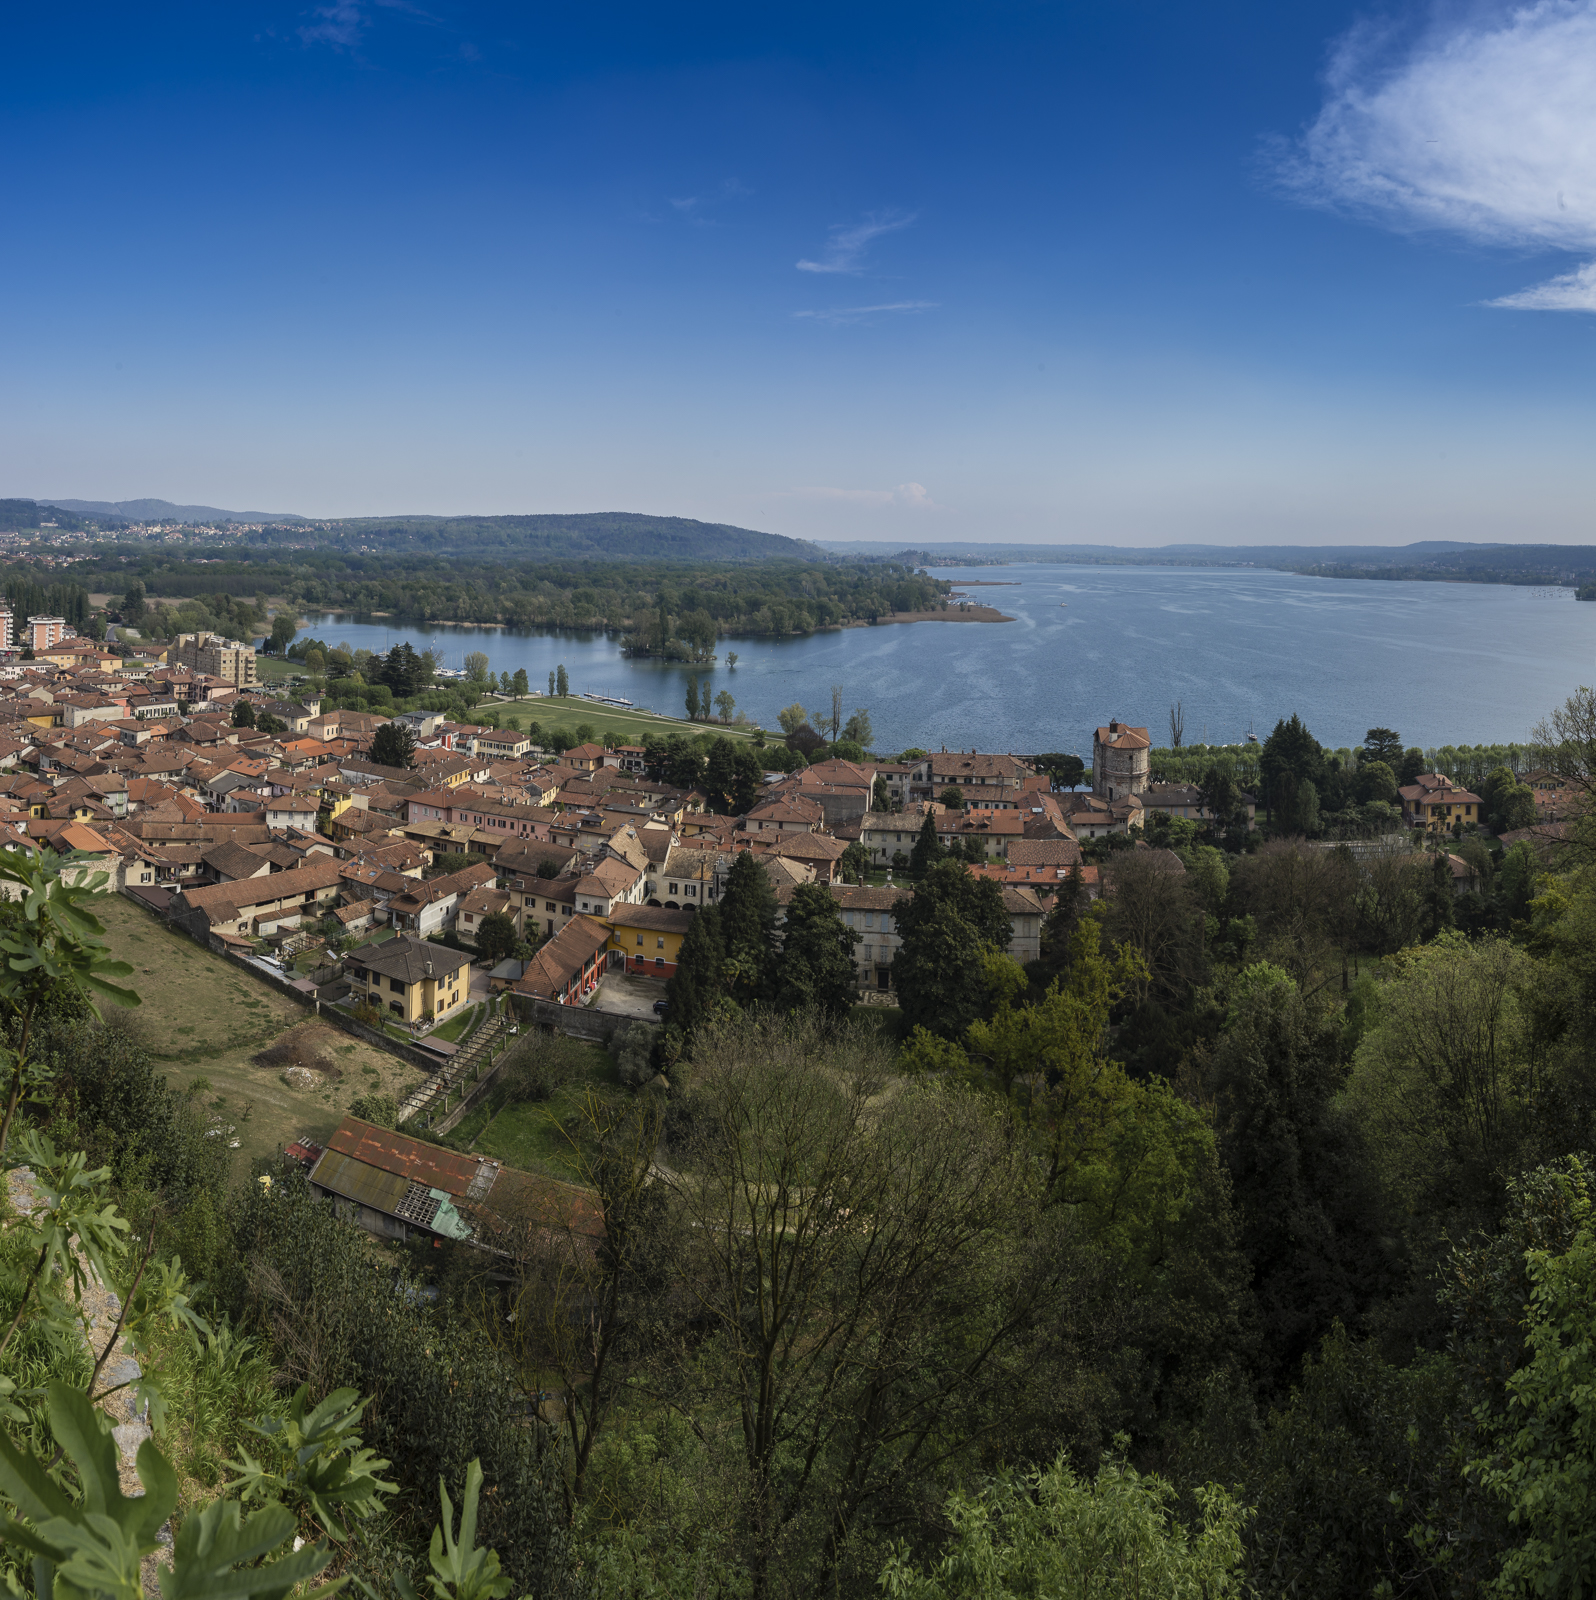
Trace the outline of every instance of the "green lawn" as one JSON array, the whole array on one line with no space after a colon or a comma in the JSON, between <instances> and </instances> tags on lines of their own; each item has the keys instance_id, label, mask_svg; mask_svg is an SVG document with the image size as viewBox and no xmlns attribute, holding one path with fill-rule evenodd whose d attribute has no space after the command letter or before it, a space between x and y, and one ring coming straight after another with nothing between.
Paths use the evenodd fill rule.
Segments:
<instances>
[{"instance_id":1,"label":"green lawn","mask_svg":"<svg viewBox=\"0 0 1596 1600\"><path fill-rule=\"evenodd\" d=\"M528 719L536 720L545 731L558 727L574 728L580 722L590 723L601 735L606 728L625 734L628 742L640 742L646 732L667 736L674 732L723 734L732 739L753 739L755 729L717 722L690 722L685 719L608 707L573 696L553 697L544 696L513 701L487 700L478 707L479 711L497 711L502 726L506 715L515 715L524 728ZM735 693L735 672L726 681Z\"/></svg>"},{"instance_id":2,"label":"green lawn","mask_svg":"<svg viewBox=\"0 0 1596 1600\"><path fill-rule=\"evenodd\" d=\"M502 1106L497 1091L451 1131L449 1143L496 1158L517 1169L571 1181L583 1181L580 1156L565 1128L574 1130L581 1097L589 1087L615 1088L618 1082L612 1057L600 1044L581 1045L589 1061L584 1075L543 1102L524 1101Z\"/></svg>"},{"instance_id":3,"label":"green lawn","mask_svg":"<svg viewBox=\"0 0 1596 1600\"><path fill-rule=\"evenodd\" d=\"M449 1021L433 1030L429 1036L451 1042L458 1040L464 1030L473 1025L483 1008L480 1004L467 1008Z\"/></svg>"}]
</instances>

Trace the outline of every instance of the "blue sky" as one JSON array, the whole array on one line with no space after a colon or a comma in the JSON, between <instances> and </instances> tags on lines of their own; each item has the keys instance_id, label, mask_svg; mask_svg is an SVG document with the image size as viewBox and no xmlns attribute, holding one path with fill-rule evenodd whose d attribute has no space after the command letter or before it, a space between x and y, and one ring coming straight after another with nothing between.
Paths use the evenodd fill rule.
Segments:
<instances>
[{"instance_id":1,"label":"blue sky","mask_svg":"<svg viewBox=\"0 0 1596 1600\"><path fill-rule=\"evenodd\" d=\"M0 30L8 66L0 129L7 246L0 254L0 494L173 500L316 514L627 509L697 516L823 539L1400 543L1419 538L1592 541L1596 484L1596 0L1362 10L1340 2L639 6L235 3L11 8Z\"/></svg>"}]
</instances>

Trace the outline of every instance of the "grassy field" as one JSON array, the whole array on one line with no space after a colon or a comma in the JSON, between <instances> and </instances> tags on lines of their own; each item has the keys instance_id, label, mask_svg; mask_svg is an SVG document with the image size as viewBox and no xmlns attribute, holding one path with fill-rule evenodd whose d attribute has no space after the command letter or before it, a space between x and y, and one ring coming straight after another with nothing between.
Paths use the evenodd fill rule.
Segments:
<instances>
[{"instance_id":1,"label":"grassy field","mask_svg":"<svg viewBox=\"0 0 1596 1600\"><path fill-rule=\"evenodd\" d=\"M705 733L723 734L732 739L753 739L754 727L714 722L690 722L685 719L608 707L573 696L557 697L542 696L511 701L497 699L483 702L479 711L496 710L502 726L506 715L515 715L524 728L529 718L537 721L545 732L561 726L571 729L584 722L591 724L601 737L606 728L623 734L628 742L639 742L648 731L665 738L676 732L695 735Z\"/></svg>"},{"instance_id":2,"label":"grassy field","mask_svg":"<svg viewBox=\"0 0 1596 1600\"><path fill-rule=\"evenodd\" d=\"M572 1142L563 1129L574 1120L583 1092L590 1087L617 1087L615 1064L606 1049L597 1043L577 1046L587 1058L583 1075L542 1102L521 1101L505 1106L496 1092L457 1125L450 1136L450 1142L496 1158L517 1169L570 1181L584 1181L580 1163Z\"/></svg>"},{"instance_id":3,"label":"grassy field","mask_svg":"<svg viewBox=\"0 0 1596 1600\"><path fill-rule=\"evenodd\" d=\"M210 1084L204 1102L236 1129L241 1164L271 1153L301 1134L323 1139L336 1127L353 1099L368 1091L389 1093L401 1100L424 1076L419 1070L308 1015L305 1009L238 965L198 945L125 897L112 895L97 905L113 951L135 968L130 983L140 992L144 1004L133 1014L174 1087L186 1088L199 1078ZM315 1087L295 1088L284 1081L282 1068L257 1066L251 1058L273 1045L288 1046L302 1062L317 1063Z\"/></svg>"}]
</instances>

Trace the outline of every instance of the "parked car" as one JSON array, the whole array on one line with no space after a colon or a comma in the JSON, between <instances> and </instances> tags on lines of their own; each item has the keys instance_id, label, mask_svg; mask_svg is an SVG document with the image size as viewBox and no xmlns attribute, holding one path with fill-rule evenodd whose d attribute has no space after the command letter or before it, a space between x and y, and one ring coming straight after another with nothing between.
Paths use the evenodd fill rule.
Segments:
<instances>
[{"instance_id":1,"label":"parked car","mask_svg":"<svg viewBox=\"0 0 1596 1600\"><path fill-rule=\"evenodd\" d=\"M660 999L653 1002L653 1011L658 1016L663 1017L667 1014L669 1006L668 1000Z\"/></svg>"}]
</instances>

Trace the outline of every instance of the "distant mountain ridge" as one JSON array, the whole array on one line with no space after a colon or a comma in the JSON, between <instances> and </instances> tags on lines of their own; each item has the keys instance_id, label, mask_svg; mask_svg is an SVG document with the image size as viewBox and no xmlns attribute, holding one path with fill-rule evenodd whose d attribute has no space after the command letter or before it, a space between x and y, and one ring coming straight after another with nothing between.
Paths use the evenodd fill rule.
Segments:
<instances>
[{"instance_id":1,"label":"distant mountain ridge","mask_svg":"<svg viewBox=\"0 0 1596 1600\"><path fill-rule=\"evenodd\" d=\"M1586 585L1596 583L1596 545L1525 545L1428 540L1401 546L1232 546L1189 544L1129 548L1106 545L932 544L908 550L890 542L824 541L822 547L834 556L846 555L930 566L987 565L1021 562L1093 565L1253 566L1323 577L1467 581L1530 584Z\"/></svg>"},{"instance_id":2,"label":"distant mountain ridge","mask_svg":"<svg viewBox=\"0 0 1596 1600\"><path fill-rule=\"evenodd\" d=\"M117 502L42 497L39 504L59 507L80 516L114 517L130 522L176 522L201 524L227 522L253 523L260 522L303 523L311 520L293 513L240 512L204 505L181 505L157 498L135 499Z\"/></svg>"}]
</instances>

